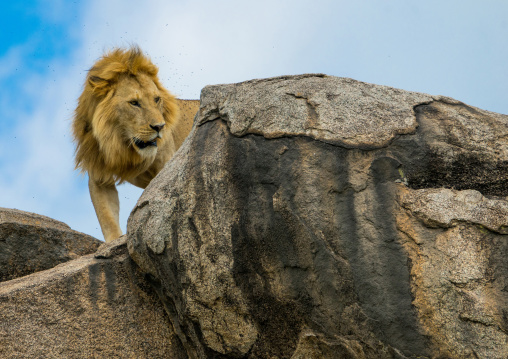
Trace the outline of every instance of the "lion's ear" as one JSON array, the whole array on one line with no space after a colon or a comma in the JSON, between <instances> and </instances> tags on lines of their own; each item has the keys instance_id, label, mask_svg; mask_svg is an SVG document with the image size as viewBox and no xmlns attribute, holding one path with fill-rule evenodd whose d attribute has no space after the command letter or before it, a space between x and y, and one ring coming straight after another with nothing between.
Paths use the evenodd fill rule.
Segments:
<instances>
[{"instance_id":1,"label":"lion's ear","mask_svg":"<svg viewBox=\"0 0 508 359\"><path fill-rule=\"evenodd\" d=\"M107 80L104 79L97 76L89 76L88 78L88 82L90 86L94 89L98 89L103 88L108 84Z\"/></svg>"}]
</instances>

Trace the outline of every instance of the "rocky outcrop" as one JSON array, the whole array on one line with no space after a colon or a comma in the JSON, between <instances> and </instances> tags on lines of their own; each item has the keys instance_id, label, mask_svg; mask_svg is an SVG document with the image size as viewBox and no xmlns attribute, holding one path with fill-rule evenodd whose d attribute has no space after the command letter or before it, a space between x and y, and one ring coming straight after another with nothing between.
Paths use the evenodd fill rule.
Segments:
<instances>
[{"instance_id":1,"label":"rocky outcrop","mask_svg":"<svg viewBox=\"0 0 508 359\"><path fill-rule=\"evenodd\" d=\"M102 242L91 236L73 230L66 224L42 215L12 209L0 208L0 282L24 276L39 271L52 268L61 263L95 252Z\"/></svg>"},{"instance_id":2,"label":"rocky outcrop","mask_svg":"<svg viewBox=\"0 0 508 359\"><path fill-rule=\"evenodd\" d=\"M506 358L508 354L508 236L508 117L474 108L454 100L321 75L303 75L251 81L245 83L206 87L202 92L200 109L193 130L180 150L143 193L128 222L128 248L132 257L152 278L182 347L190 358Z\"/></svg>"},{"instance_id":3,"label":"rocky outcrop","mask_svg":"<svg viewBox=\"0 0 508 359\"><path fill-rule=\"evenodd\" d=\"M186 357L175 335L171 325L157 296L129 256L126 247L125 240L122 238L112 243L102 246L96 254L87 255L59 265L54 268L32 274L28 276L0 283L0 358L168 358L180 359Z\"/></svg>"}]
</instances>

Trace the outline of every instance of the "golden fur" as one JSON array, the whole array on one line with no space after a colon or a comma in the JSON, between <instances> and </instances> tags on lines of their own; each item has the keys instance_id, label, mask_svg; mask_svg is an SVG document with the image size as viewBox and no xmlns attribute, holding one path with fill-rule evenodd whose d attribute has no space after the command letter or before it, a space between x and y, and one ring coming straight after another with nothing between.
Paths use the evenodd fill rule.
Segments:
<instances>
[{"instance_id":1,"label":"golden fur","mask_svg":"<svg viewBox=\"0 0 508 359\"><path fill-rule=\"evenodd\" d=\"M157 76L158 68L136 47L126 50L116 49L106 54L90 69L76 109L73 124L73 134L76 144L76 151L75 155L76 167L89 174L89 184L91 197L106 241L113 240L121 234L118 222L118 195L114 184L127 181L137 186L144 188L172 156L188 134L192 125L192 119L199 106L199 101L188 101L178 100L162 86ZM184 108L183 117L180 115L180 108Z\"/></svg>"},{"instance_id":2,"label":"golden fur","mask_svg":"<svg viewBox=\"0 0 508 359\"><path fill-rule=\"evenodd\" d=\"M151 156L142 156L131 142L132 138L125 138L125 134L119 131L119 126L124 120L119 114L119 105L125 105L113 100L115 93L125 80L130 77L148 76L156 86L162 99L162 117L168 128L174 124L178 118L179 109L176 100L160 83L157 76L158 69L137 47L126 51L117 48L102 57L89 71L83 92L79 99L73 124L73 134L77 144L76 153L76 167L93 175L95 180L100 183L111 184L131 179L148 167L155 159ZM149 127L148 120L142 126ZM167 141L167 136L162 138L161 142ZM134 126L133 122L126 125Z\"/></svg>"}]
</instances>

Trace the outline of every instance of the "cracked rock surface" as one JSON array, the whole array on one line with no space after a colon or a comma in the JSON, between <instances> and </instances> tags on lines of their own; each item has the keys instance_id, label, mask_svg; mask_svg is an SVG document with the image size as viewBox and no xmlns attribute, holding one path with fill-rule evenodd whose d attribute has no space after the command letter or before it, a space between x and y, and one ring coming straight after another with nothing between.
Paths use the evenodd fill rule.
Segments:
<instances>
[{"instance_id":1,"label":"cracked rock surface","mask_svg":"<svg viewBox=\"0 0 508 359\"><path fill-rule=\"evenodd\" d=\"M508 116L487 112L446 97L426 95L322 75L300 75L205 87L202 92L201 105L193 130L180 150L143 193L129 219L127 240L130 255L153 280L183 350L191 358L508 358L508 161Z\"/></svg>"}]
</instances>

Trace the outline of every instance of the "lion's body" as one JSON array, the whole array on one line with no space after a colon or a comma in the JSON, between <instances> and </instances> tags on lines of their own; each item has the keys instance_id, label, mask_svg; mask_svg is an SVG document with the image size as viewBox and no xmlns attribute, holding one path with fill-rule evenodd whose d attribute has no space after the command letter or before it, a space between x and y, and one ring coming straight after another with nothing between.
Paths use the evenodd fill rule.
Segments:
<instances>
[{"instance_id":1,"label":"lion's body","mask_svg":"<svg viewBox=\"0 0 508 359\"><path fill-rule=\"evenodd\" d=\"M157 76L157 67L136 48L128 50L115 50L103 56L89 71L83 92L79 99L73 123L73 133L76 144L76 167L88 173L90 194L106 241L111 241L121 235L118 218L119 202L115 184L126 181L144 189L180 146L190 131L193 119L199 107L199 100L178 100L161 85Z\"/></svg>"}]
</instances>

